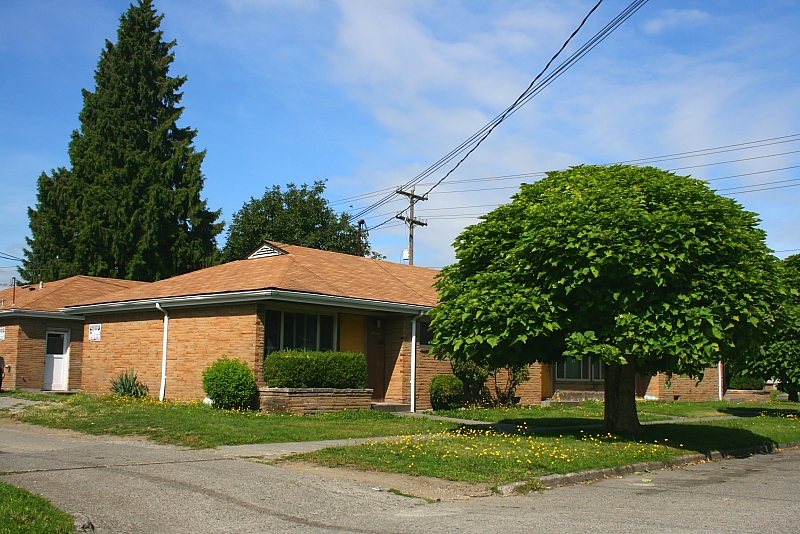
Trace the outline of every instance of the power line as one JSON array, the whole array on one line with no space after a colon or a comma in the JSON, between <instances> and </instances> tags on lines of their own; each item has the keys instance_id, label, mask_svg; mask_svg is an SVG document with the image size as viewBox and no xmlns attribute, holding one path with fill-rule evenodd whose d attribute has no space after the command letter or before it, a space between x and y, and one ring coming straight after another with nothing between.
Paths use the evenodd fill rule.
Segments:
<instances>
[{"instance_id":1,"label":"power line","mask_svg":"<svg viewBox=\"0 0 800 534\"><path fill-rule=\"evenodd\" d=\"M735 159L717 162L670 168L665 170L671 171L675 171L716 166L770 158L800 153L800 150L783 152ZM744 173L717 178L712 178L704 181L711 181L752 175L791 169L800 168L800 165L796 165L749 173ZM435 194L485 191L509 189L517 189L518 185L509 186L493 187L471 189L459 189L452 191L433 193L429 194ZM536 172L526 173L515 175L509 175L509 177L526 177L543 176L547 173L540 170ZM451 183L457 183L466 182L469 180L465 180L458 182L448 182ZM474 179L470 181L482 181L479 179ZM506 178L504 177L490 177L493 178ZM604 164L603 166L610 165L615 164Z\"/></svg>"},{"instance_id":2,"label":"power line","mask_svg":"<svg viewBox=\"0 0 800 534\"><path fill-rule=\"evenodd\" d=\"M709 182L718 181L741 177L751 176L800 168L800 165L791 166L737 174L708 179L702 181ZM460 189L452 191L439 191L430 194L448 194L481 191L493 191L507 189L518 189L519 185L492 187L473 189ZM501 204L481 204L483 205L457 206L438 208L429 208L420 213L424 215L431 211L459 209L465 209L483 207L495 207ZM781 182L765 182L767 183L753 184L721 189L719 191L763 186ZM391 214L387 212L367 217L369 219L384 217Z\"/></svg>"},{"instance_id":3,"label":"power line","mask_svg":"<svg viewBox=\"0 0 800 534\"><path fill-rule=\"evenodd\" d=\"M764 185L779 184L789 182L800 182L800 179L787 180L771 182L767 182L762 184L754 184L750 186L741 186L748 189L733 191L728 191L726 189L716 190L725 192L718 193L723 196L734 196L739 194L787 188L800 187L800 183L792 183L785 185L777 185L773 187L760 187ZM427 212L423 212L427 219L441 220L474 219L486 214L484 213L477 214L469 213L465 213L442 215L426 215ZM370 228L373 230L380 228L385 229L393 227L397 225L383 226L385 222ZM471 209L480 206L458 206L451 209ZM728 189L742 189L737 187ZM786 251L776 251L780 253ZM451 208L439 208L442 209L449 209Z\"/></svg>"},{"instance_id":4,"label":"power line","mask_svg":"<svg viewBox=\"0 0 800 534\"><path fill-rule=\"evenodd\" d=\"M800 133L793 134L709 148L630 160L601 164L605 166L623 164L630 164L640 162L654 163L674 159L680 159L712 155L719 153L746 150L779 144L800 141ZM463 179L459 180L449 180L448 184L511 180L540 175L545 175L547 171L536 171L516 174ZM330 203L330 205L337 205L356 200L377 196L396 189L394 186L340 199ZM418 185L432 185L432 183L419 183Z\"/></svg>"},{"instance_id":5,"label":"power line","mask_svg":"<svg viewBox=\"0 0 800 534\"><path fill-rule=\"evenodd\" d=\"M493 129L561 75L602 41L645 4L649 0L636 0L618 15L599 32L548 75L537 84L536 82L584 24L588 18L597 8L602 1L600 0L583 20L577 30L572 34L559 51L550 61L546 67L516 101L499 115L461 144L417 176L399 188L406 189L421 182L468 149L467 153L445 177L449 176L472 151L490 134ZM389 194L360 211L355 217L360 218L384 204L393 197L394 193Z\"/></svg>"},{"instance_id":6,"label":"power line","mask_svg":"<svg viewBox=\"0 0 800 534\"><path fill-rule=\"evenodd\" d=\"M782 180L778 181L766 182L758 184L745 185L741 186L733 187L719 189L716 191L727 191L739 189L748 189L761 186L793 182L799 182L800 178L796 178L794 179ZM746 192L745 190L741 192Z\"/></svg>"},{"instance_id":7,"label":"power line","mask_svg":"<svg viewBox=\"0 0 800 534\"><path fill-rule=\"evenodd\" d=\"M25 261L23 258L17 257L10 254L6 253L0 251L0 259L17 262L21 262Z\"/></svg>"},{"instance_id":8,"label":"power line","mask_svg":"<svg viewBox=\"0 0 800 534\"><path fill-rule=\"evenodd\" d=\"M739 194L770 190L796 187L800 187L800 184L794 184L792 185L787 185L771 187L747 190L743 191L739 191L731 193L721 193L726 196Z\"/></svg>"}]
</instances>

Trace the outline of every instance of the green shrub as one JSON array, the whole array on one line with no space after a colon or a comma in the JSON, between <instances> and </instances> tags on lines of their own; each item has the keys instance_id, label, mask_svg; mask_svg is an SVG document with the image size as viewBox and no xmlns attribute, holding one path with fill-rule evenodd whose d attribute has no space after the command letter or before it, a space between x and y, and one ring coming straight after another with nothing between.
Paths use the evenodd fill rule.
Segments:
<instances>
[{"instance_id":1,"label":"green shrub","mask_svg":"<svg viewBox=\"0 0 800 534\"><path fill-rule=\"evenodd\" d=\"M365 355L350 352L290 351L280 351L269 354L266 358L264 364L264 379L269 387L298 388L349 388L362 389L367 387L367 363Z\"/></svg>"},{"instance_id":2,"label":"green shrub","mask_svg":"<svg viewBox=\"0 0 800 534\"><path fill-rule=\"evenodd\" d=\"M213 402L213 406L224 409L245 409L251 407L258 392L253 372L245 362L237 359L229 359L224 356L203 371L203 388L207 395Z\"/></svg>"},{"instance_id":3,"label":"green shrub","mask_svg":"<svg viewBox=\"0 0 800 534\"><path fill-rule=\"evenodd\" d=\"M134 369L130 369L130 370L120 375L119 377L111 379L111 390L115 395L135 397L137 398L146 396L150 393L148 387L139 381Z\"/></svg>"},{"instance_id":4,"label":"green shrub","mask_svg":"<svg viewBox=\"0 0 800 534\"><path fill-rule=\"evenodd\" d=\"M748 375L734 374L731 378L729 385L730 389L757 390L761 390L765 387L765 382L762 378Z\"/></svg>"},{"instance_id":5,"label":"green shrub","mask_svg":"<svg viewBox=\"0 0 800 534\"><path fill-rule=\"evenodd\" d=\"M455 409L462 405L464 394L464 386L462 381L458 378L452 375L437 375L430 381L430 399L434 410Z\"/></svg>"}]
</instances>

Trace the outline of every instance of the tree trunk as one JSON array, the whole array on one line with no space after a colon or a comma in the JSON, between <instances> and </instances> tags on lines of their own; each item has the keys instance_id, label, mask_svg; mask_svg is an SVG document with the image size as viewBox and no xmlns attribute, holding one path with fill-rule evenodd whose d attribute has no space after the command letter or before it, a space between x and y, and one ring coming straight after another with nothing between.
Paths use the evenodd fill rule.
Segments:
<instances>
[{"instance_id":1,"label":"tree trunk","mask_svg":"<svg viewBox=\"0 0 800 534\"><path fill-rule=\"evenodd\" d=\"M639 423L636 405L635 384L636 368L634 364L622 365L618 363L612 363L607 366L605 372L605 391L604 428L606 432L617 434L643 434L643 429ZM632 357L628 359L635 361Z\"/></svg>"},{"instance_id":2,"label":"tree trunk","mask_svg":"<svg viewBox=\"0 0 800 534\"><path fill-rule=\"evenodd\" d=\"M793 402L798 402L798 391L796 390L792 390L788 392L788 401Z\"/></svg>"}]
</instances>

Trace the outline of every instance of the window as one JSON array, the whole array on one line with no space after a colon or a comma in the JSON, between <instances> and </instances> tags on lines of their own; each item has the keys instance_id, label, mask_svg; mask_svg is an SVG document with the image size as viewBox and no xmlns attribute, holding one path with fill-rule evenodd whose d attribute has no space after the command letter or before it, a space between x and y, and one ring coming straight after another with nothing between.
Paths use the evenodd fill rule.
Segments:
<instances>
[{"instance_id":1,"label":"window","mask_svg":"<svg viewBox=\"0 0 800 534\"><path fill-rule=\"evenodd\" d=\"M587 357L582 360L577 360L572 358L568 358L558 363L556 369L556 379L568 381L604 381L604 367L603 362L597 359L593 360Z\"/></svg>"},{"instance_id":2,"label":"window","mask_svg":"<svg viewBox=\"0 0 800 534\"><path fill-rule=\"evenodd\" d=\"M334 349L334 316L301 313L283 312L271 310L267 310L265 314L265 340L264 347L265 355L282 349L291 350L315 350L328 351Z\"/></svg>"},{"instance_id":3,"label":"window","mask_svg":"<svg viewBox=\"0 0 800 534\"><path fill-rule=\"evenodd\" d=\"M430 323L429 321L417 320L417 334L419 342L421 346L431 346L433 337L433 332L429 329Z\"/></svg>"},{"instance_id":4,"label":"window","mask_svg":"<svg viewBox=\"0 0 800 534\"><path fill-rule=\"evenodd\" d=\"M46 338L46 353L54 355L61 355L65 353L65 339L66 335L62 333L47 333Z\"/></svg>"},{"instance_id":5,"label":"window","mask_svg":"<svg viewBox=\"0 0 800 534\"><path fill-rule=\"evenodd\" d=\"M279 311L267 310L265 318L265 342L264 346L265 354L269 354L276 351L280 350L281 322L281 312Z\"/></svg>"}]
</instances>

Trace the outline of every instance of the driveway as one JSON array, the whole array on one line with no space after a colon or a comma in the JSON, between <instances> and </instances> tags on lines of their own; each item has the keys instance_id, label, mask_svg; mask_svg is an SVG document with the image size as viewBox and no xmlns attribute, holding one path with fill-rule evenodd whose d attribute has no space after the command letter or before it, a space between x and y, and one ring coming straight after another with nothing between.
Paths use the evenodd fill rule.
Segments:
<instances>
[{"instance_id":1,"label":"driveway","mask_svg":"<svg viewBox=\"0 0 800 534\"><path fill-rule=\"evenodd\" d=\"M284 533L361 532L365 533L526 532L730 532L799 531L800 450L729 460L550 490L544 493L506 498L487 494L484 487L436 482L426 491L426 482L402 475L388 476L300 466L269 465L263 458L244 458L240 455L274 457L294 446L253 446L196 451L157 445L142 440L87 436L1 420L0 425L0 471L16 473L1 479L41 494L66 511L88 515L98 532L171 533L267 532ZM390 493L386 484L409 493L440 492L443 501L433 503Z\"/></svg>"}]
</instances>

